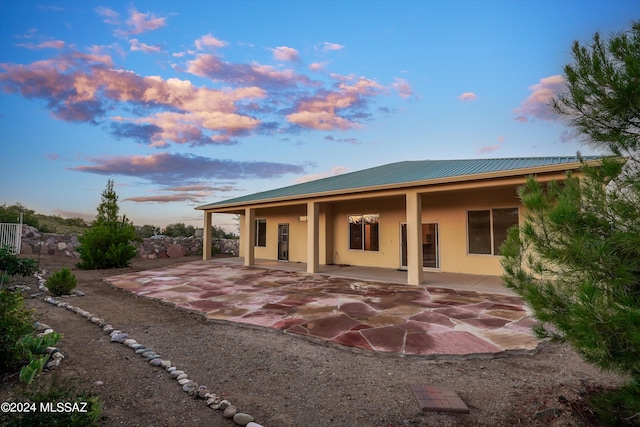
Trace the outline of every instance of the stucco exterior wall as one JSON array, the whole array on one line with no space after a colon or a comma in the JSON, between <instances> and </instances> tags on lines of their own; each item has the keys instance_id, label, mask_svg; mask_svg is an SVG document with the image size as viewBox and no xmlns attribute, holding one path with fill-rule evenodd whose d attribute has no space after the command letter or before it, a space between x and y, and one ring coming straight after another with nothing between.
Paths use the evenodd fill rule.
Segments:
<instances>
[{"instance_id":1,"label":"stucco exterior wall","mask_svg":"<svg viewBox=\"0 0 640 427\"><path fill-rule=\"evenodd\" d=\"M406 223L405 197L400 195L386 197L324 203L320 204L319 243L320 264L346 264L397 269L401 267L401 224ZM426 193L422 195L422 223L438 223L439 241L439 271L489 275L502 275L501 256L468 254L467 243L467 211L472 210L481 210L497 208L519 207L521 218L523 213L516 192L516 185L481 189ZM255 219L267 219L267 241L265 247L255 247L255 258L276 260L278 256L278 224L289 224L289 262L307 262L307 222L300 219L307 216L305 203L291 206L257 209L255 213ZM356 214L379 214L379 251L349 250L349 233L348 216ZM244 233L244 221L240 220L240 234ZM240 254L244 257L244 248L240 246Z\"/></svg>"}]
</instances>

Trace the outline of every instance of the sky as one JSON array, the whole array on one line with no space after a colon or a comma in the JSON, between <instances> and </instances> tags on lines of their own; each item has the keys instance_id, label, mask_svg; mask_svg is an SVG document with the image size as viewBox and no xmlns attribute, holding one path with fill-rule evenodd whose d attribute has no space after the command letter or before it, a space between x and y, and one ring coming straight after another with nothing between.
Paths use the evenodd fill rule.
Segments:
<instances>
[{"instance_id":1,"label":"sky","mask_svg":"<svg viewBox=\"0 0 640 427\"><path fill-rule=\"evenodd\" d=\"M403 160L526 157L600 154L583 145L560 118L550 112L546 103L563 88L563 67L570 62L572 41L590 42L595 32L607 35L630 28L631 20L640 18L640 0L510 1L257 0L171 1L1 0L0 25L0 204L21 204L39 213L92 220L108 180L113 179L120 211L137 225L163 226L178 223L202 227L203 214L194 207L261 191ZM214 215L214 224L235 232L233 218Z\"/></svg>"}]
</instances>

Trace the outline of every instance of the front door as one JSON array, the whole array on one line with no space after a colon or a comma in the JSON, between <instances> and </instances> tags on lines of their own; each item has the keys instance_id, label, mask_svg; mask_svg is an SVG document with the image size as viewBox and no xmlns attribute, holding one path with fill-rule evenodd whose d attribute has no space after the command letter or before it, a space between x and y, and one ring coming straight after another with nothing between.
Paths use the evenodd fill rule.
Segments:
<instances>
[{"instance_id":1,"label":"front door","mask_svg":"<svg viewBox=\"0 0 640 427\"><path fill-rule=\"evenodd\" d=\"M422 258L423 262L422 266L425 268L439 269L439 242L438 223L426 223L422 225L421 237L422 235ZM400 230L401 236L401 268L407 269L407 225L403 223Z\"/></svg>"},{"instance_id":2,"label":"front door","mask_svg":"<svg viewBox=\"0 0 640 427\"><path fill-rule=\"evenodd\" d=\"M278 224L278 260L289 260L288 253L289 231L289 224Z\"/></svg>"}]
</instances>

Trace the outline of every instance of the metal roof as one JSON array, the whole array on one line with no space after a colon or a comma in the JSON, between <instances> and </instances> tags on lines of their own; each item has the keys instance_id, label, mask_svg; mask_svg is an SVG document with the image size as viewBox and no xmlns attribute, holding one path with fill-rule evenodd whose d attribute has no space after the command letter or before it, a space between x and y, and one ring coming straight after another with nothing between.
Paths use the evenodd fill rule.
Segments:
<instances>
[{"instance_id":1,"label":"metal roof","mask_svg":"<svg viewBox=\"0 0 640 427\"><path fill-rule=\"evenodd\" d=\"M514 158L475 159L406 161L393 163L289 186L247 195L201 206L195 209L203 210L211 208L255 202L263 202L275 199L289 199L350 190L365 190L369 187L389 186L420 182L427 184L432 180L469 176L508 171L513 171L516 175L518 170L575 163L580 162L576 156L570 157L536 157ZM594 160L601 157L586 157L582 160Z\"/></svg>"}]
</instances>

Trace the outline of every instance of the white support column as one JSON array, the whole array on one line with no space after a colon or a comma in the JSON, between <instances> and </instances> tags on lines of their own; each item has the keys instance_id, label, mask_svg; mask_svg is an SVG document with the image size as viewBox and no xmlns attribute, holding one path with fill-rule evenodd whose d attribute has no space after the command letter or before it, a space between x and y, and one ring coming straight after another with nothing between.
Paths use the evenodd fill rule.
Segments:
<instances>
[{"instance_id":1,"label":"white support column","mask_svg":"<svg viewBox=\"0 0 640 427\"><path fill-rule=\"evenodd\" d=\"M212 213L204 211L204 217L203 240L203 260L207 260L211 259L212 247Z\"/></svg>"},{"instance_id":2,"label":"white support column","mask_svg":"<svg viewBox=\"0 0 640 427\"><path fill-rule=\"evenodd\" d=\"M255 209L245 208L244 219L244 226L243 228L244 234L241 238L241 243L244 248L244 266L250 266L255 264L254 248L255 242L255 235L256 231L255 226Z\"/></svg>"},{"instance_id":3,"label":"white support column","mask_svg":"<svg viewBox=\"0 0 640 427\"><path fill-rule=\"evenodd\" d=\"M308 202L307 205L307 273L315 273L319 272L319 204L315 202Z\"/></svg>"},{"instance_id":4,"label":"white support column","mask_svg":"<svg viewBox=\"0 0 640 427\"><path fill-rule=\"evenodd\" d=\"M422 249L422 199L420 194L416 191L411 191L406 193L407 238L407 252L408 284L413 285L421 285L423 276Z\"/></svg>"}]
</instances>

